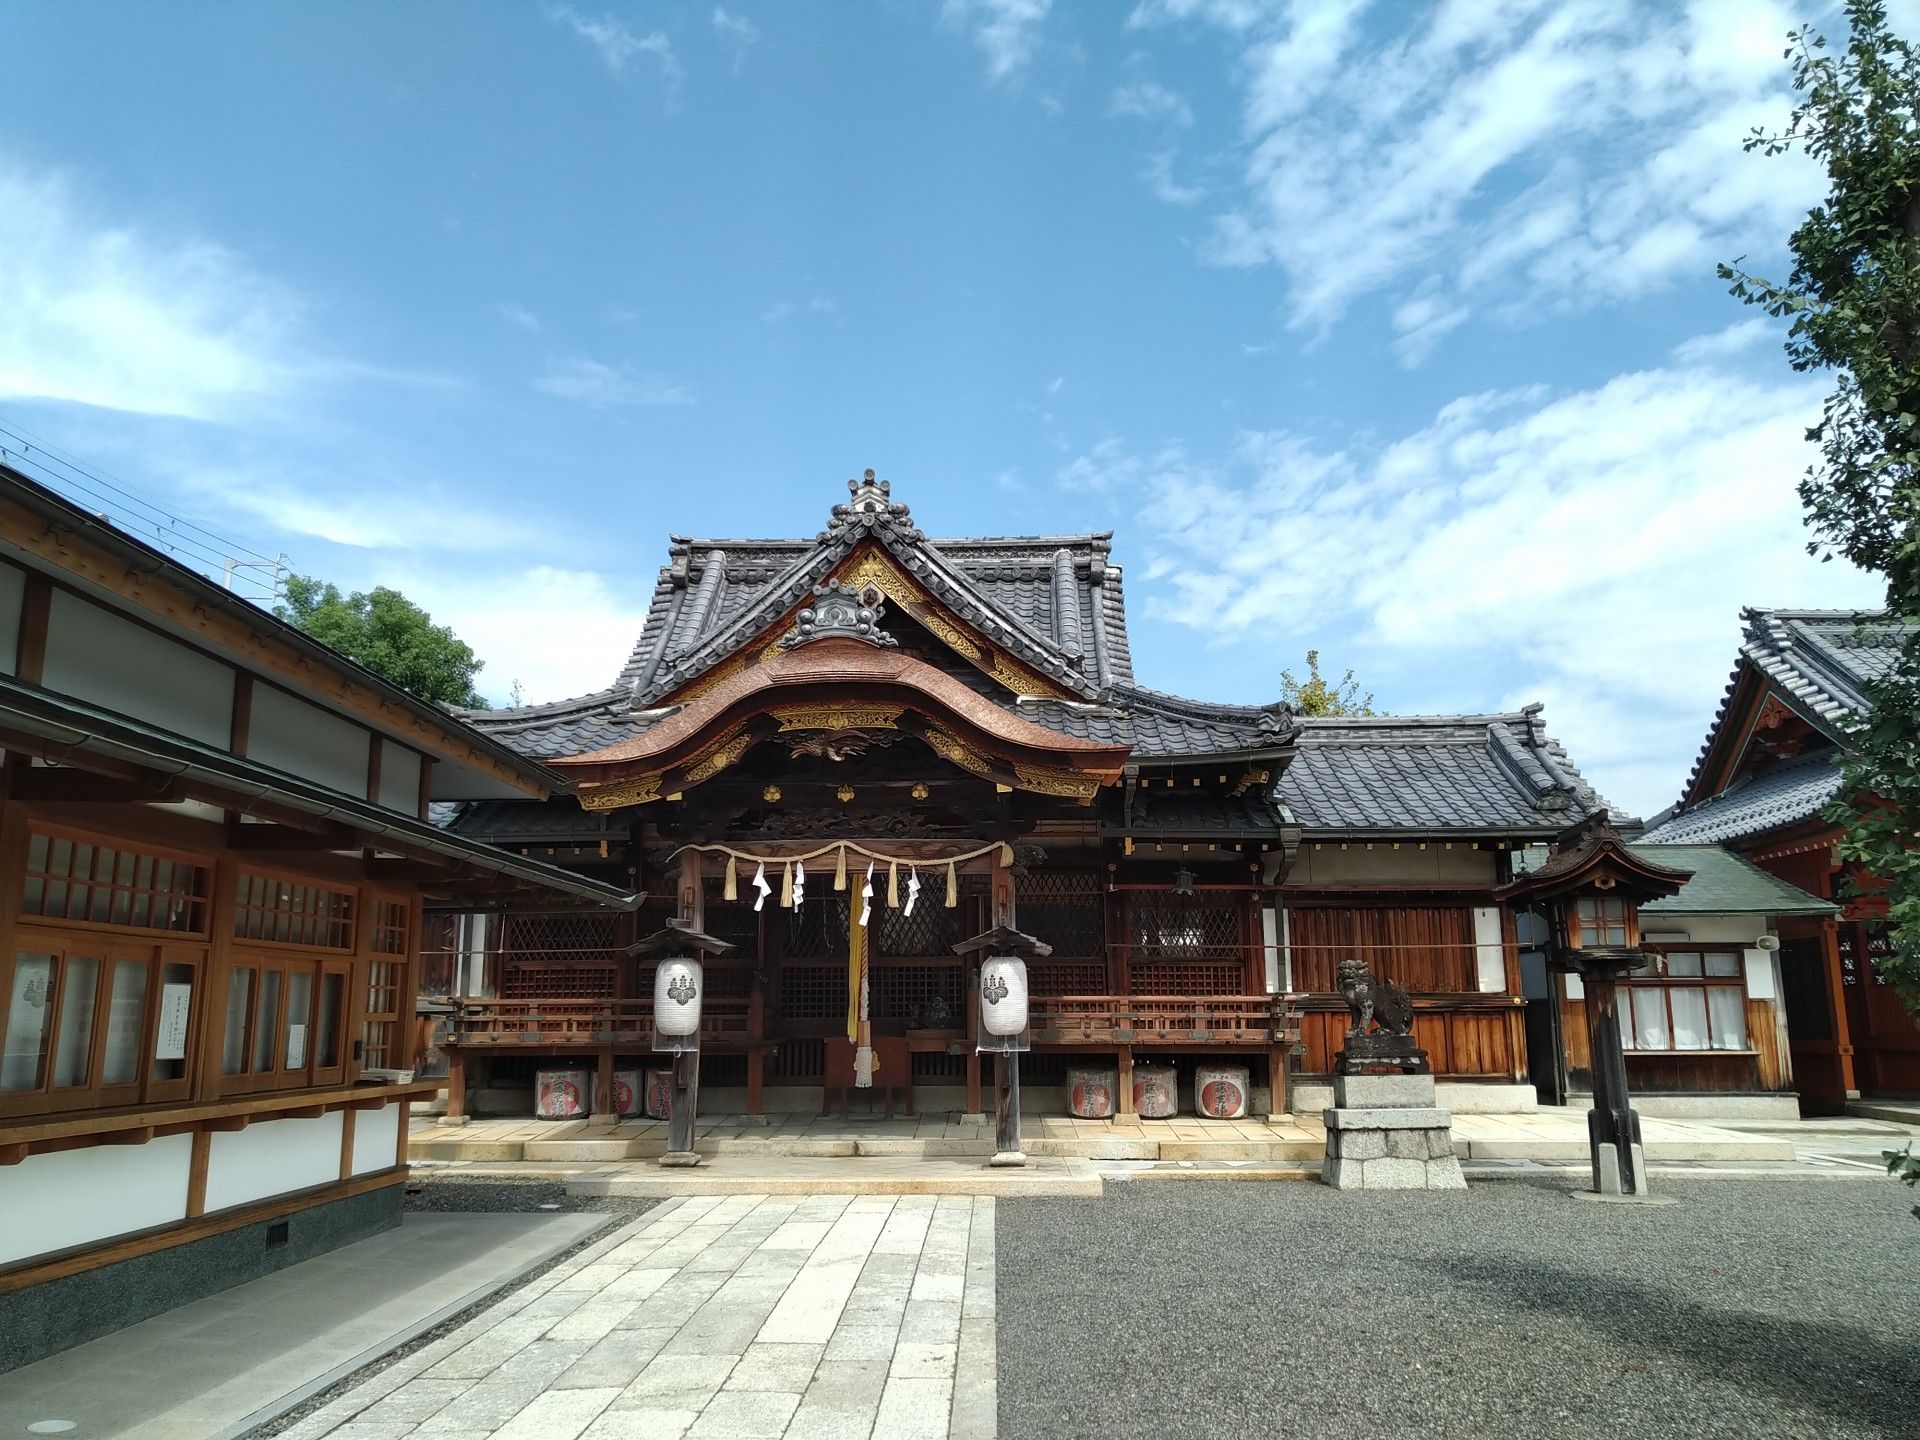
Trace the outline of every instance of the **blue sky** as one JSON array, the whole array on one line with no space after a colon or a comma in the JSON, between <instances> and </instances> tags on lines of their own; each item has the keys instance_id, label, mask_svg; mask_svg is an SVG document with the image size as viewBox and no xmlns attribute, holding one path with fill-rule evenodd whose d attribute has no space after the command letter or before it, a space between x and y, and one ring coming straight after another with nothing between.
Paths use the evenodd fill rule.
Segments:
<instances>
[{"instance_id":1,"label":"blue sky","mask_svg":"<svg viewBox=\"0 0 1920 1440\"><path fill-rule=\"evenodd\" d=\"M345 585L397 584L476 644L490 695L551 699L608 684L632 638L669 534L812 534L858 469L875 467L932 535L1115 529L1143 682L1219 700L1267 699L1311 645L1398 711L1499 709L1538 699L1579 763L1625 808L1649 813L1677 793L1732 663L1741 605L1871 604L1867 578L1806 558L1794 489L1822 388L1788 372L1772 329L1727 298L1712 265L1737 256L1779 274L1786 232L1823 187L1805 163L1742 154L1746 129L1785 117L1784 35L1799 15L1759 0L1637 6L1497 0L1423 7L1168 0L1122 5L977 0L943 4L111 4L0 0L0 422L29 430L171 510Z\"/></svg>"}]
</instances>

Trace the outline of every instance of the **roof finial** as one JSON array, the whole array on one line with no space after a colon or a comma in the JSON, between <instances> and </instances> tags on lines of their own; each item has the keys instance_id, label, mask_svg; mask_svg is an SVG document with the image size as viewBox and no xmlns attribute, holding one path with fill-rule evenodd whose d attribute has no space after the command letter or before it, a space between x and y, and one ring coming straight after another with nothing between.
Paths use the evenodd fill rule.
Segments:
<instances>
[{"instance_id":1,"label":"roof finial","mask_svg":"<svg viewBox=\"0 0 1920 1440\"><path fill-rule=\"evenodd\" d=\"M888 511L890 500L890 482L876 480L874 469L867 468L861 479L855 480L850 479L847 483L851 496L850 511L855 514L879 514Z\"/></svg>"}]
</instances>

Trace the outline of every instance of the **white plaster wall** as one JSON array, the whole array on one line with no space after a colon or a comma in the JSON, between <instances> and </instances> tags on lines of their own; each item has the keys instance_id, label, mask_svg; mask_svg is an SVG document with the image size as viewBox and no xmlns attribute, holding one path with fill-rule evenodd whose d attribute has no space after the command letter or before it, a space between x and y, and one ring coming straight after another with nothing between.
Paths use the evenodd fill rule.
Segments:
<instances>
[{"instance_id":1,"label":"white plaster wall","mask_svg":"<svg viewBox=\"0 0 1920 1440\"><path fill-rule=\"evenodd\" d=\"M1290 886L1381 881L1476 884L1493 882L1497 875L1497 854L1458 844L1448 849L1445 842L1430 842L1423 851L1416 842L1402 842L1397 850L1388 842L1375 842L1370 850L1364 842L1353 842L1344 850L1336 843L1322 846L1318 841L1303 845L1285 882Z\"/></svg>"},{"instance_id":2,"label":"white plaster wall","mask_svg":"<svg viewBox=\"0 0 1920 1440\"><path fill-rule=\"evenodd\" d=\"M18 634L24 592L25 572L19 568L8 564L0 564L0 673L13 674L17 671Z\"/></svg>"},{"instance_id":3,"label":"white plaster wall","mask_svg":"<svg viewBox=\"0 0 1920 1440\"><path fill-rule=\"evenodd\" d=\"M229 667L63 590L52 592L43 682L46 687L225 749L230 742L234 671Z\"/></svg>"},{"instance_id":4,"label":"white plaster wall","mask_svg":"<svg viewBox=\"0 0 1920 1440\"><path fill-rule=\"evenodd\" d=\"M398 1151L398 1124L400 1109L399 1105L390 1105L379 1111L362 1112L356 1115L351 1161L351 1174L358 1175L394 1167Z\"/></svg>"},{"instance_id":5,"label":"white plaster wall","mask_svg":"<svg viewBox=\"0 0 1920 1440\"><path fill-rule=\"evenodd\" d=\"M316 1118L273 1120L254 1124L238 1132L217 1132L212 1135L205 1202L208 1213L337 1180L342 1142L342 1113L335 1110Z\"/></svg>"},{"instance_id":6,"label":"white plaster wall","mask_svg":"<svg viewBox=\"0 0 1920 1440\"><path fill-rule=\"evenodd\" d=\"M330 787L357 798L366 797L371 736L367 730L269 684L255 682L250 718L248 748L249 758Z\"/></svg>"},{"instance_id":7,"label":"white plaster wall","mask_svg":"<svg viewBox=\"0 0 1920 1440\"><path fill-rule=\"evenodd\" d=\"M191 1136L183 1134L158 1138L139 1146L108 1145L30 1156L16 1165L0 1168L0 1263L9 1263L185 1219L191 1159Z\"/></svg>"},{"instance_id":8,"label":"white plaster wall","mask_svg":"<svg viewBox=\"0 0 1920 1440\"><path fill-rule=\"evenodd\" d=\"M1506 985L1504 950L1502 942L1500 909L1494 905L1474 908L1473 920L1476 949L1478 988L1483 993L1504 992Z\"/></svg>"},{"instance_id":9,"label":"white plaster wall","mask_svg":"<svg viewBox=\"0 0 1920 1440\"><path fill-rule=\"evenodd\" d=\"M1750 945L1756 938L1773 930L1772 918L1760 915L1695 915L1664 917L1656 913L1642 915L1642 935L1663 935L1684 933L1692 941L1704 944L1726 945L1731 944ZM1660 943L1682 948L1684 941L1663 939Z\"/></svg>"},{"instance_id":10,"label":"white plaster wall","mask_svg":"<svg viewBox=\"0 0 1920 1440\"><path fill-rule=\"evenodd\" d=\"M384 741L382 748L378 802L383 806L411 816L418 816L421 756L393 741Z\"/></svg>"}]
</instances>

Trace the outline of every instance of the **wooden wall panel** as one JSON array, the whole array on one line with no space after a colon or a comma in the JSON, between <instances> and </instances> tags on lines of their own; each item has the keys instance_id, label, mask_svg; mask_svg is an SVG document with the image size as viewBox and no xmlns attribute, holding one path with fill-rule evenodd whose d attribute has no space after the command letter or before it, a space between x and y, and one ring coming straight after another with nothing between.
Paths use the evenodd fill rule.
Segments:
<instances>
[{"instance_id":1,"label":"wooden wall panel","mask_svg":"<svg viewBox=\"0 0 1920 1440\"><path fill-rule=\"evenodd\" d=\"M1293 983L1296 991L1336 993L1339 962L1351 956L1367 960L1377 979L1399 983L1413 994L1442 994L1474 991L1477 985L1477 960L1471 907L1447 905L1357 906L1290 905L1288 912L1289 940L1293 958Z\"/></svg>"}]
</instances>

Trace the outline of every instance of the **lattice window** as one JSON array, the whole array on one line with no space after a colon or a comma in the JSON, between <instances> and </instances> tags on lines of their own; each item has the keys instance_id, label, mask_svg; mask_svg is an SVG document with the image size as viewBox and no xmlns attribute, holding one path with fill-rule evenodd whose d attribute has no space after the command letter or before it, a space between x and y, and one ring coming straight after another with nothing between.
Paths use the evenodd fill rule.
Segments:
<instances>
[{"instance_id":1,"label":"lattice window","mask_svg":"<svg viewBox=\"0 0 1920 1440\"><path fill-rule=\"evenodd\" d=\"M944 903L944 879L929 884L923 877L923 888L912 913L885 908L883 888L877 896L870 922L870 931L875 953L882 956L938 956L952 954L952 944L967 938L960 923L962 908L947 908Z\"/></svg>"},{"instance_id":2,"label":"lattice window","mask_svg":"<svg viewBox=\"0 0 1920 1440\"><path fill-rule=\"evenodd\" d=\"M617 971L611 964L592 965L530 963L514 963L510 958L505 965L501 981L501 999L610 999L615 993Z\"/></svg>"},{"instance_id":3,"label":"lattice window","mask_svg":"<svg viewBox=\"0 0 1920 1440\"><path fill-rule=\"evenodd\" d=\"M789 964L781 966L779 979L781 1013L788 1020L818 1020L843 1019L847 1009L847 967L843 964Z\"/></svg>"},{"instance_id":4,"label":"lattice window","mask_svg":"<svg viewBox=\"0 0 1920 1440\"><path fill-rule=\"evenodd\" d=\"M404 902L374 897L372 904L372 916L370 936L370 947L376 954L405 955L408 950L408 934L411 907Z\"/></svg>"},{"instance_id":5,"label":"lattice window","mask_svg":"<svg viewBox=\"0 0 1920 1440\"><path fill-rule=\"evenodd\" d=\"M243 871L239 876L235 934L243 939L293 944L314 948L351 949L354 908L354 893L309 882Z\"/></svg>"},{"instance_id":6,"label":"lattice window","mask_svg":"<svg viewBox=\"0 0 1920 1440\"><path fill-rule=\"evenodd\" d=\"M1019 928L1052 945L1054 959L1105 957L1105 903L1100 875L1090 871L1041 871L1018 882L1017 909ZM1058 991L1052 993L1085 993Z\"/></svg>"},{"instance_id":7,"label":"lattice window","mask_svg":"<svg viewBox=\"0 0 1920 1440\"><path fill-rule=\"evenodd\" d=\"M1028 968L1030 991L1037 996L1097 995L1107 992L1107 966L1102 960L1049 960L1029 961Z\"/></svg>"},{"instance_id":8,"label":"lattice window","mask_svg":"<svg viewBox=\"0 0 1920 1440\"><path fill-rule=\"evenodd\" d=\"M1199 892L1186 896L1171 891L1140 892L1130 897L1128 915L1134 964L1164 960L1188 961L1238 959L1241 946L1241 896L1232 892Z\"/></svg>"},{"instance_id":9,"label":"lattice window","mask_svg":"<svg viewBox=\"0 0 1920 1440\"><path fill-rule=\"evenodd\" d=\"M510 960L518 959L576 963L610 963L618 957L617 917L605 911L586 912L513 912L505 915L501 949Z\"/></svg>"},{"instance_id":10,"label":"lattice window","mask_svg":"<svg viewBox=\"0 0 1920 1440\"><path fill-rule=\"evenodd\" d=\"M207 927L208 868L184 859L101 844L70 836L36 832L30 837L21 913L31 916L82 921L190 934L204 934Z\"/></svg>"},{"instance_id":11,"label":"lattice window","mask_svg":"<svg viewBox=\"0 0 1920 1440\"><path fill-rule=\"evenodd\" d=\"M965 967L958 963L951 965L877 966L870 971L870 1012L873 1022L913 1023L931 996L940 995L946 999L951 1017L964 1017L966 996Z\"/></svg>"},{"instance_id":12,"label":"lattice window","mask_svg":"<svg viewBox=\"0 0 1920 1440\"><path fill-rule=\"evenodd\" d=\"M1131 993L1144 996L1194 996L1240 994L1244 991L1245 977L1243 966L1237 961L1231 963L1201 963L1159 962L1138 966L1131 971Z\"/></svg>"},{"instance_id":13,"label":"lattice window","mask_svg":"<svg viewBox=\"0 0 1920 1440\"><path fill-rule=\"evenodd\" d=\"M757 894L743 879L737 888L742 899L730 902L722 899L723 882L716 878L706 881L704 930L709 934L736 947L734 955L751 959L759 955L761 912L754 912L752 901Z\"/></svg>"},{"instance_id":14,"label":"lattice window","mask_svg":"<svg viewBox=\"0 0 1920 1440\"><path fill-rule=\"evenodd\" d=\"M831 871L809 876L809 894L804 904L784 912L787 916L785 955L792 958L813 959L845 954L849 910L845 892L831 892ZM826 886L826 894L819 893L815 886Z\"/></svg>"},{"instance_id":15,"label":"lattice window","mask_svg":"<svg viewBox=\"0 0 1920 1440\"><path fill-rule=\"evenodd\" d=\"M400 1009L407 967L404 960L375 958L369 965L362 1065L364 1069L389 1069L404 1068L400 1062Z\"/></svg>"}]
</instances>

